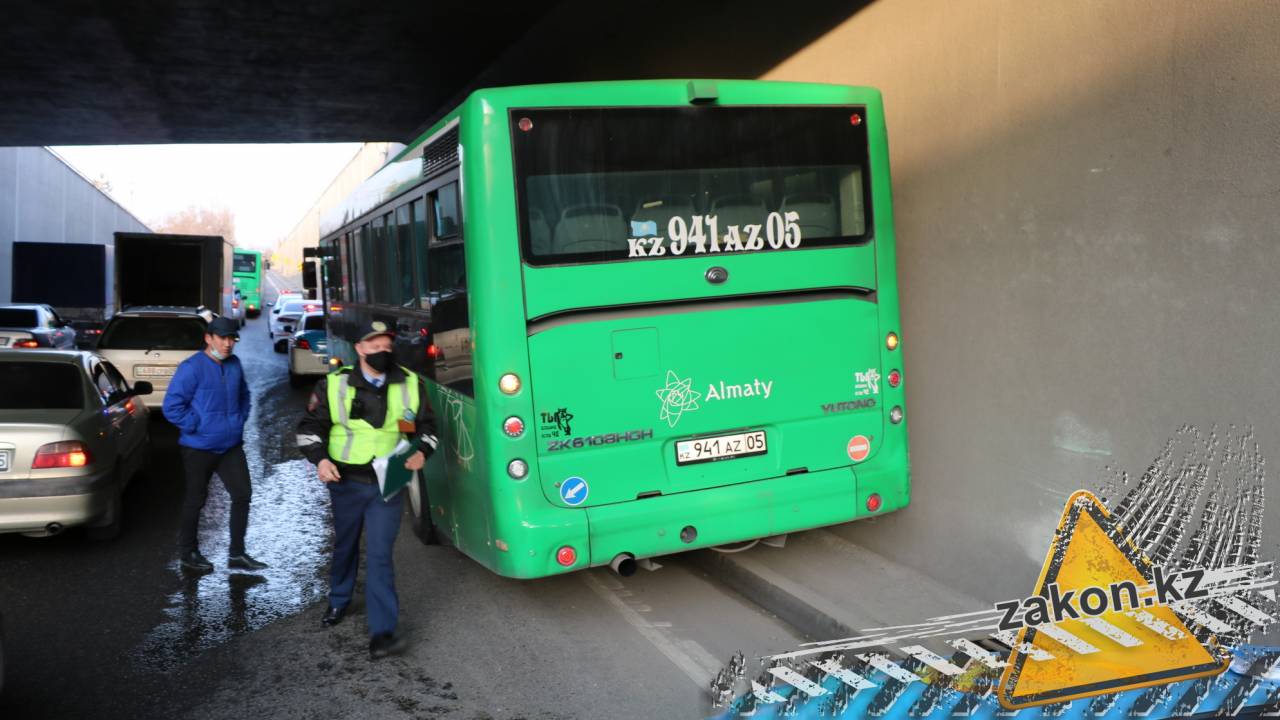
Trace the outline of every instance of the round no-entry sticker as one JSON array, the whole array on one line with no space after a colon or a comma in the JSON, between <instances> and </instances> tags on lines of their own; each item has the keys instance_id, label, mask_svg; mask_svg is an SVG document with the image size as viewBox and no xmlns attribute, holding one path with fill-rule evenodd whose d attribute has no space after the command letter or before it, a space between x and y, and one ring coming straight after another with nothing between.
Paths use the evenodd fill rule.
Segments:
<instances>
[{"instance_id":1,"label":"round no-entry sticker","mask_svg":"<svg viewBox=\"0 0 1280 720\"><path fill-rule=\"evenodd\" d=\"M847 446L847 451L848 455L853 462L860 462L864 460L869 456L871 447L869 439L865 436L861 435L857 435L850 440Z\"/></svg>"}]
</instances>

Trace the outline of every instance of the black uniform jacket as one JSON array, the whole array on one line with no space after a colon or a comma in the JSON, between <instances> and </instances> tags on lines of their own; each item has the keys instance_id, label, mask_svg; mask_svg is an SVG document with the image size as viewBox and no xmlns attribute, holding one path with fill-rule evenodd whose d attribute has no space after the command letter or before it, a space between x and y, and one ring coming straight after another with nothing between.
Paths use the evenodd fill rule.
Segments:
<instances>
[{"instance_id":1,"label":"black uniform jacket","mask_svg":"<svg viewBox=\"0 0 1280 720\"><path fill-rule=\"evenodd\" d=\"M328 456L329 433L334 424L329 407L327 383L337 381L335 376L340 373L348 375L348 384L357 391L351 410L350 419L363 419L375 427L383 426L387 409L387 393L391 384L406 382L404 370L393 365L386 374L386 381L381 388L374 388L358 369L345 368L318 380L310 398L307 412L297 427L297 440L300 451L313 465L328 457L338 466L340 474L345 476L349 471L358 474L372 474L371 464L349 465ZM415 432L406 438L429 457L438 444L436 424L425 385L420 376L416 388L411 388L409 392L417 392L420 398L418 411L415 417Z\"/></svg>"}]
</instances>

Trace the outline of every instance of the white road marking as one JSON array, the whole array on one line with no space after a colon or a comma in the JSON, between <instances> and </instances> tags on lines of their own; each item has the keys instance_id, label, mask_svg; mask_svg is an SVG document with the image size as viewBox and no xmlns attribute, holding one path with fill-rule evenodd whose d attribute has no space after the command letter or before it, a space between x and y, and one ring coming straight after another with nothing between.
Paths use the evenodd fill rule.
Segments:
<instances>
[{"instance_id":1,"label":"white road marking","mask_svg":"<svg viewBox=\"0 0 1280 720\"><path fill-rule=\"evenodd\" d=\"M828 694L827 690L787 666L777 666L769 669L769 673L773 675L780 680L793 686L810 697L819 697Z\"/></svg>"},{"instance_id":2,"label":"white road marking","mask_svg":"<svg viewBox=\"0 0 1280 720\"><path fill-rule=\"evenodd\" d=\"M1259 625L1267 625L1271 624L1275 621L1271 616L1255 607L1236 597L1231 596L1217 598L1216 602L1253 623Z\"/></svg>"},{"instance_id":3,"label":"white road marking","mask_svg":"<svg viewBox=\"0 0 1280 720\"><path fill-rule=\"evenodd\" d=\"M896 664L883 654L866 654L856 656L872 667L884 673L895 680L905 683L920 681L920 677Z\"/></svg>"},{"instance_id":4,"label":"white road marking","mask_svg":"<svg viewBox=\"0 0 1280 720\"><path fill-rule=\"evenodd\" d=\"M1134 610L1123 613L1132 618L1133 618L1152 631L1170 640L1180 640L1186 637L1185 633L1163 621L1144 610Z\"/></svg>"},{"instance_id":5,"label":"white road marking","mask_svg":"<svg viewBox=\"0 0 1280 720\"><path fill-rule=\"evenodd\" d=\"M1077 653L1088 654L1099 652L1099 649L1061 627L1053 624L1046 624L1036 627L1039 631Z\"/></svg>"},{"instance_id":6,"label":"white road marking","mask_svg":"<svg viewBox=\"0 0 1280 720\"><path fill-rule=\"evenodd\" d=\"M700 689L706 689L720 669L713 656L694 641L670 638L667 628L659 627L650 622L607 587L588 570L577 573L592 590L607 602L638 632L666 657ZM691 649L696 647L702 663L696 660L682 647Z\"/></svg>"},{"instance_id":7,"label":"white road marking","mask_svg":"<svg viewBox=\"0 0 1280 720\"><path fill-rule=\"evenodd\" d=\"M1017 633L1012 630L1005 630L996 633L992 633L991 637L1017 650L1022 654L1028 656L1031 660L1042 661L1054 660L1054 656L1041 648L1031 643L1023 643L1019 646L1017 639Z\"/></svg>"},{"instance_id":8,"label":"white road marking","mask_svg":"<svg viewBox=\"0 0 1280 720\"><path fill-rule=\"evenodd\" d=\"M878 687L879 685L840 665L835 659L831 658L822 662L809 661L809 664L822 670L828 674L835 677L856 691Z\"/></svg>"}]
</instances>

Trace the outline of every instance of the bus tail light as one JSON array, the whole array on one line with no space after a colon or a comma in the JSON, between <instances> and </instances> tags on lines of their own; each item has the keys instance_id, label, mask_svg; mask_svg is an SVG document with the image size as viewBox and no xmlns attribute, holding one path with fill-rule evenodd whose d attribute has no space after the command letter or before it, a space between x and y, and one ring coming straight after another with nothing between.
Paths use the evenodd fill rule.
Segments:
<instances>
[{"instance_id":1,"label":"bus tail light","mask_svg":"<svg viewBox=\"0 0 1280 720\"><path fill-rule=\"evenodd\" d=\"M867 497L866 508L869 512L876 512L882 508L882 498L878 493L874 493Z\"/></svg>"},{"instance_id":2,"label":"bus tail light","mask_svg":"<svg viewBox=\"0 0 1280 720\"><path fill-rule=\"evenodd\" d=\"M901 374L899 370L895 369L888 374L888 383L890 387L897 388L901 383Z\"/></svg>"},{"instance_id":3,"label":"bus tail light","mask_svg":"<svg viewBox=\"0 0 1280 720\"><path fill-rule=\"evenodd\" d=\"M506 435L513 438L521 436L523 434L525 427L522 419L515 416L511 416L506 419L503 424L503 430Z\"/></svg>"},{"instance_id":4,"label":"bus tail light","mask_svg":"<svg viewBox=\"0 0 1280 720\"><path fill-rule=\"evenodd\" d=\"M889 418L892 424L898 424L902 422L904 416L904 412L901 406L894 406L889 413Z\"/></svg>"},{"instance_id":5,"label":"bus tail light","mask_svg":"<svg viewBox=\"0 0 1280 720\"><path fill-rule=\"evenodd\" d=\"M577 559L576 551L572 546L563 546L556 552L556 561L562 566L569 567L575 564Z\"/></svg>"},{"instance_id":6,"label":"bus tail light","mask_svg":"<svg viewBox=\"0 0 1280 720\"><path fill-rule=\"evenodd\" d=\"M90 463L90 456L84 444L78 441L66 441L46 444L40 447L35 456L32 467L34 469L41 469L71 467L84 467Z\"/></svg>"},{"instance_id":7,"label":"bus tail light","mask_svg":"<svg viewBox=\"0 0 1280 720\"><path fill-rule=\"evenodd\" d=\"M507 472L512 479L518 480L522 480L527 477L529 469L528 463L521 459L514 459L507 465Z\"/></svg>"},{"instance_id":8,"label":"bus tail light","mask_svg":"<svg viewBox=\"0 0 1280 720\"><path fill-rule=\"evenodd\" d=\"M900 339L896 333L890 331L886 338L886 348L891 351L896 350L900 343Z\"/></svg>"},{"instance_id":9,"label":"bus tail light","mask_svg":"<svg viewBox=\"0 0 1280 720\"><path fill-rule=\"evenodd\" d=\"M519 377L513 373L508 373L501 376L499 383L499 387L502 392L509 395L513 395L519 391L521 386L521 381Z\"/></svg>"}]
</instances>

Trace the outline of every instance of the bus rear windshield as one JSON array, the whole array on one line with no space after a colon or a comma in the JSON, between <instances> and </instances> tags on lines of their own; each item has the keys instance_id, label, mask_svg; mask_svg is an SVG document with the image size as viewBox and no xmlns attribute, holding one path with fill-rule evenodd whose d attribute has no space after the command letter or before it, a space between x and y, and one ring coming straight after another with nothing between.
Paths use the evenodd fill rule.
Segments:
<instances>
[{"instance_id":1,"label":"bus rear windshield","mask_svg":"<svg viewBox=\"0 0 1280 720\"><path fill-rule=\"evenodd\" d=\"M236 253L233 259L233 272L251 274L255 273L257 269L257 258L253 255L242 254Z\"/></svg>"},{"instance_id":2,"label":"bus rear windshield","mask_svg":"<svg viewBox=\"0 0 1280 720\"><path fill-rule=\"evenodd\" d=\"M614 261L638 261L703 254L783 251L860 243L870 240L871 225L865 108L858 106L740 107L693 106L672 108L512 109L511 120L523 256L532 265Z\"/></svg>"}]
</instances>

